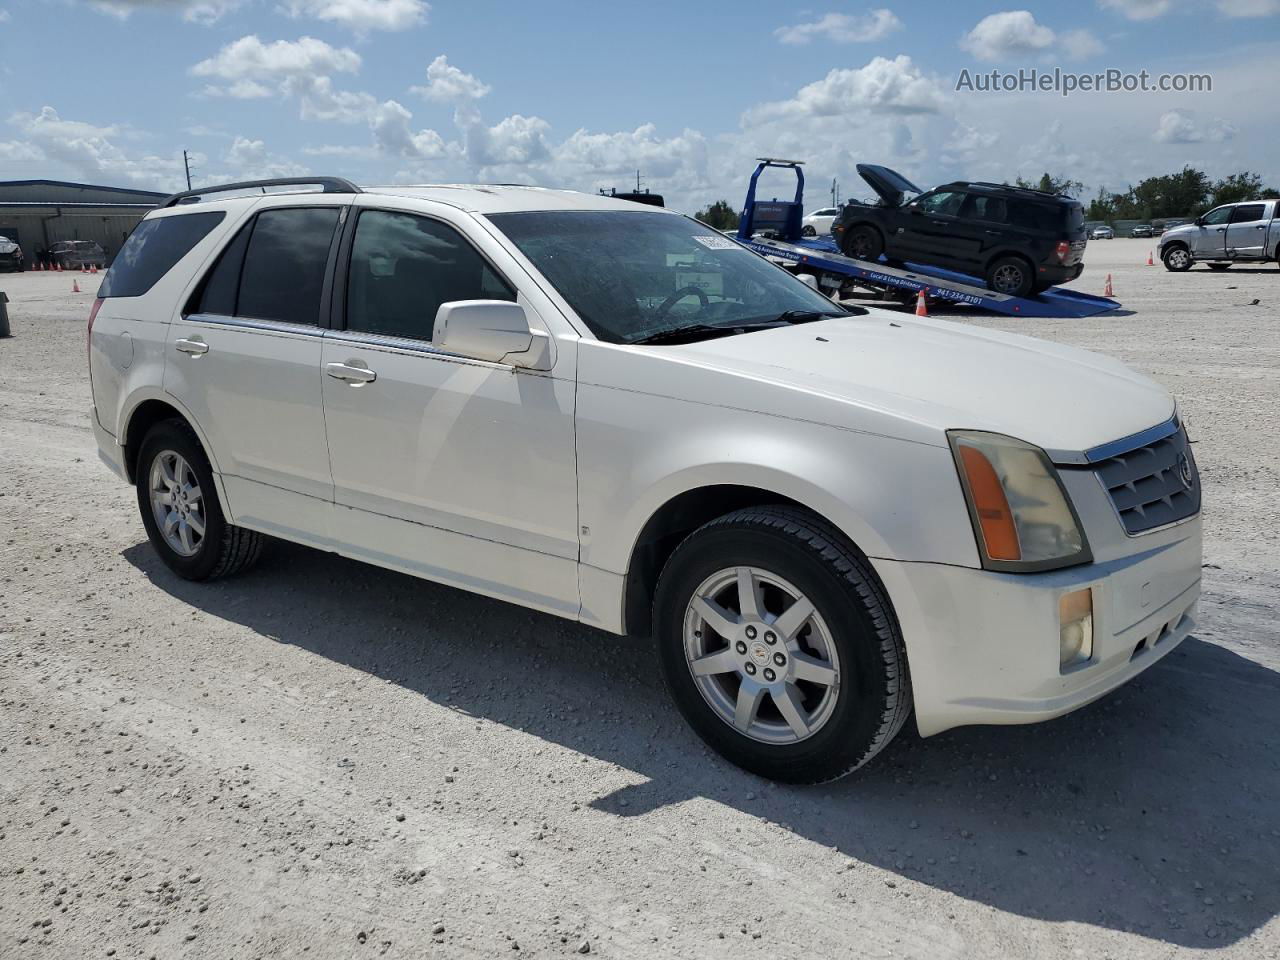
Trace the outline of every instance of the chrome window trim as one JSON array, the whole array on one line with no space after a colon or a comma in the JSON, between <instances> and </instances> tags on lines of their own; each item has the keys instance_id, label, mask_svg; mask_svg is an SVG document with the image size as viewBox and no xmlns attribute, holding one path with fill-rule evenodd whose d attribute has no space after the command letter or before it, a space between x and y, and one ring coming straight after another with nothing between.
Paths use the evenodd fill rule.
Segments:
<instances>
[{"instance_id":1,"label":"chrome window trim","mask_svg":"<svg viewBox=\"0 0 1280 960\"><path fill-rule=\"evenodd\" d=\"M322 337L326 329L317 325L299 324L277 321L196 313L180 318L187 323L201 323L258 330L278 334L293 334L311 337Z\"/></svg>"},{"instance_id":2,"label":"chrome window trim","mask_svg":"<svg viewBox=\"0 0 1280 960\"><path fill-rule=\"evenodd\" d=\"M370 348L420 354L443 360L498 369L516 370L516 365L482 360L441 350L428 341L423 341L412 338L398 338L385 335L346 330L328 330L323 333L329 341Z\"/></svg>"}]
</instances>

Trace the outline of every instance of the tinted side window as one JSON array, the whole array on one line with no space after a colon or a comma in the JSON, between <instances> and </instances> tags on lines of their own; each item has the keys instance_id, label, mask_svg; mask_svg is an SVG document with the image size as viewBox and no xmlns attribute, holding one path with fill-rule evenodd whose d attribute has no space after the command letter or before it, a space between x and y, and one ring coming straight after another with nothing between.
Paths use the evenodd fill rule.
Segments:
<instances>
[{"instance_id":1,"label":"tinted side window","mask_svg":"<svg viewBox=\"0 0 1280 960\"><path fill-rule=\"evenodd\" d=\"M232 242L223 250L211 272L207 276L192 312L234 317L236 310L236 302L242 267L253 225L252 221L239 230Z\"/></svg>"},{"instance_id":2,"label":"tinted side window","mask_svg":"<svg viewBox=\"0 0 1280 960\"><path fill-rule=\"evenodd\" d=\"M461 300L488 299L515 301L515 293L456 230L435 220L409 214L371 210L360 213L352 249L347 292L347 326L349 330L424 340L431 339L437 310L442 303Z\"/></svg>"},{"instance_id":3,"label":"tinted side window","mask_svg":"<svg viewBox=\"0 0 1280 960\"><path fill-rule=\"evenodd\" d=\"M317 326L326 263L339 214L338 208L311 207L263 211L257 216L245 255L236 310L236 316Z\"/></svg>"},{"instance_id":4,"label":"tinted side window","mask_svg":"<svg viewBox=\"0 0 1280 960\"><path fill-rule=\"evenodd\" d=\"M969 194L962 211L962 216L968 219L972 219L995 223L1005 223L1007 218L1006 202L1004 198L975 194Z\"/></svg>"},{"instance_id":5,"label":"tinted side window","mask_svg":"<svg viewBox=\"0 0 1280 960\"><path fill-rule=\"evenodd\" d=\"M938 192L922 198L919 203L926 214L931 215L956 216L964 199L965 194L958 192Z\"/></svg>"},{"instance_id":6,"label":"tinted side window","mask_svg":"<svg viewBox=\"0 0 1280 960\"><path fill-rule=\"evenodd\" d=\"M1230 219L1230 223L1250 222L1263 219L1265 205L1260 203L1239 206L1234 209Z\"/></svg>"},{"instance_id":7,"label":"tinted side window","mask_svg":"<svg viewBox=\"0 0 1280 960\"><path fill-rule=\"evenodd\" d=\"M1061 229L1059 208L1020 200L1010 200L1007 204L1009 222L1013 225L1024 229L1042 232L1056 232Z\"/></svg>"},{"instance_id":8,"label":"tinted side window","mask_svg":"<svg viewBox=\"0 0 1280 960\"><path fill-rule=\"evenodd\" d=\"M1219 207L1206 214L1203 219L1203 223L1209 225L1217 225L1226 223L1231 214L1232 208L1228 207Z\"/></svg>"},{"instance_id":9,"label":"tinted side window","mask_svg":"<svg viewBox=\"0 0 1280 960\"><path fill-rule=\"evenodd\" d=\"M224 218L226 213L219 211L176 215L141 221L129 236L106 275L98 293L99 297L134 297L143 295L180 260ZM63 244L55 244L55 251Z\"/></svg>"}]
</instances>

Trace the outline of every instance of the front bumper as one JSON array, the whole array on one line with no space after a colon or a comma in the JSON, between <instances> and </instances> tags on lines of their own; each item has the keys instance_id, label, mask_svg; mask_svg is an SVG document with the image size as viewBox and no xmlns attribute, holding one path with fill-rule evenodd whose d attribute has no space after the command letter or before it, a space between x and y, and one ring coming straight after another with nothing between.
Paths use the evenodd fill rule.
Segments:
<instances>
[{"instance_id":1,"label":"front bumper","mask_svg":"<svg viewBox=\"0 0 1280 960\"><path fill-rule=\"evenodd\" d=\"M1202 557L1200 517L1196 517L1170 528L1127 541L1135 552L1073 568L1041 574L1005 574L947 565L878 560L873 562L893 602L903 632L912 678L918 727L927 736L960 725L1028 723L1060 716L1103 696L1163 657L1195 629ZM1063 594L1087 587L1093 588L1093 657L1085 663L1060 669L1058 600Z\"/></svg>"}]
</instances>

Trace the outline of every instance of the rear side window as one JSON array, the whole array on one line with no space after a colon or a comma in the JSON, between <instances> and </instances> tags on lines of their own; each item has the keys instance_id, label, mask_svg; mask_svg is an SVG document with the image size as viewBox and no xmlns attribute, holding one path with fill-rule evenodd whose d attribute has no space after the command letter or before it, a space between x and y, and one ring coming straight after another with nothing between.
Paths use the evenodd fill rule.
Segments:
<instances>
[{"instance_id":1,"label":"rear side window","mask_svg":"<svg viewBox=\"0 0 1280 960\"><path fill-rule=\"evenodd\" d=\"M320 304L327 259L339 216L338 208L310 207L267 210L257 216L245 252L235 312L235 316L307 325L318 325Z\"/></svg>"},{"instance_id":2,"label":"rear side window","mask_svg":"<svg viewBox=\"0 0 1280 960\"><path fill-rule=\"evenodd\" d=\"M1231 223L1250 222L1263 219L1265 207L1263 203L1238 206L1234 208L1230 220Z\"/></svg>"},{"instance_id":3,"label":"rear side window","mask_svg":"<svg viewBox=\"0 0 1280 960\"><path fill-rule=\"evenodd\" d=\"M109 269L98 293L99 298L143 296L225 217L225 213L219 211L177 215L141 221L132 232Z\"/></svg>"},{"instance_id":4,"label":"rear side window","mask_svg":"<svg viewBox=\"0 0 1280 960\"><path fill-rule=\"evenodd\" d=\"M234 239L222 252L207 279L192 312L230 317L235 315L240 277L246 251L253 226L252 221L239 231Z\"/></svg>"},{"instance_id":5,"label":"rear side window","mask_svg":"<svg viewBox=\"0 0 1280 960\"><path fill-rule=\"evenodd\" d=\"M460 300L489 299L515 301L515 292L455 229L432 219L404 213L365 210L360 214L352 248L347 293L347 330L430 341L439 305Z\"/></svg>"}]
</instances>

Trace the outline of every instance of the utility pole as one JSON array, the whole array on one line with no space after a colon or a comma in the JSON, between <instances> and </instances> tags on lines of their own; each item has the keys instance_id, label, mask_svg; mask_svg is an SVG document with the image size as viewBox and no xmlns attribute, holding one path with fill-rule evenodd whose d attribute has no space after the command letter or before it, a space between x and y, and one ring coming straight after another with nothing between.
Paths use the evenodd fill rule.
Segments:
<instances>
[{"instance_id":1,"label":"utility pole","mask_svg":"<svg viewBox=\"0 0 1280 960\"><path fill-rule=\"evenodd\" d=\"M839 205L839 193L838 182L834 177L831 186L831 196L832 200L831 205L834 207Z\"/></svg>"},{"instance_id":2,"label":"utility pole","mask_svg":"<svg viewBox=\"0 0 1280 960\"><path fill-rule=\"evenodd\" d=\"M190 168L188 154L184 148L183 154L184 166L187 187L188 191L192 189L191 173Z\"/></svg>"}]
</instances>

